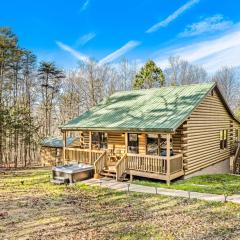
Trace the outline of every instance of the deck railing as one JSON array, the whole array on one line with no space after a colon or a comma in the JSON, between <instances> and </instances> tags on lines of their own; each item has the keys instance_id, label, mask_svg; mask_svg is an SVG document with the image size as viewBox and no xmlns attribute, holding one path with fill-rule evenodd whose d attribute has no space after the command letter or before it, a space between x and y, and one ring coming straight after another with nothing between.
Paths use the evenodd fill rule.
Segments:
<instances>
[{"instance_id":1,"label":"deck railing","mask_svg":"<svg viewBox=\"0 0 240 240\"><path fill-rule=\"evenodd\" d=\"M146 172L162 174L167 174L167 169L169 165L170 167L170 174L172 174L183 170L183 167L182 154L178 154L170 157L169 163L168 165L167 158L168 157L162 156L143 155L137 154L132 154L128 153L127 156L128 160L127 167L129 170L133 170Z\"/></svg>"},{"instance_id":2,"label":"deck railing","mask_svg":"<svg viewBox=\"0 0 240 240\"><path fill-rule=\"evenodd\" d=\"M158 156L147 155L133 154L128 153L127 155L128 161L128 169L131 170L141 171L148 172L157 173L166 174L167 170L167 161L166 157Z\"/></svg>"},{"instance_id":3,"label":"deck railing","mask_svg":"<svg viewBox=\"0 0 240 240\"><path fill-rule=\"evenodd\" d=\"M116 177L118 181L122 177L123 173L129 170L132 170L142 172L151 173L169 176L182 171L183 173L183 158L182 154L177 154L169 158L169 161L166 156L162 156L144 155L139 154L125 153L122 157L117 163L116 168ZM98 174L107 166L108 152L106 151L95 150L74 148L65 148L65 158L67 162L74 161L81 163L94 164L95 168L95 173Z\"/></svg>"},{"instance_id":4,"label":"deck railing","mask_svg":"<svg viewBox=\"0 0 240 240\"><path fill-rule=\"evenodd\" d=\"M83 149L75 148L65 148L65 160L68 162L74 161L79 163L83 163L92 164L96 161L103 152L104 151L96 150Z\"/></svg>"},{"instance_id":5,"label":"deck railing","mask_svg":"<svg viewBox=\"0 0 240 240\"><path fill-rule=\"evenodd\" d=\"M239 160L240 154L240 143L238 142L235 152L235 153L233 161L233 173L238 174L240 174L240 158Z\"/></svg>"},{"instance_id":6,"label":"deck railing","mask_svg":"<svg viewBox=\"0 0 240 240\"><path fill-rule=\"evenodd\" d=\"M120 180L120 179L123 175L126 170L127 170L128 166L128 159L127 154L124 154L118 162L117 161L116 168L116 179L117 181Z\"/></svg>"},{"instance_id":7,"label":"deck railing","mask_svg":"<svg viewBox=\"0 0 240 240\"><path fill-rule=\"evenodd\" d=\"M171 156L170 159L170 174L174 174L175 173L183 170L183 155L181 154L176 154L178 155Z\"/></svg>"},{"instance_id":8,"label":"deck railing","mask_svg":"<svg viewBox=\"0 0 240 240\"><path fill-rule=\"evenodd\" d=\"M106 166L107 160L107 153L105 150L98 158L94 163L95 174L100 174L102 171Z\"/></svg>"}]
</instances>

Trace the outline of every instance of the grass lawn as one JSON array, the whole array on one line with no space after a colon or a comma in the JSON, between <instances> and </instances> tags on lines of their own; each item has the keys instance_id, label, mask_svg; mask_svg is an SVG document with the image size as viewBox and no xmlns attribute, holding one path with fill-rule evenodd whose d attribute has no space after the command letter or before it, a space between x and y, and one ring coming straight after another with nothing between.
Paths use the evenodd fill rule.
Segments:
<instances>
[{"instance_id":1,"label":"grass lawn","mask_svg":"<svg viewBox=\"0 0 240 240\"><path fill-rule=\"evenodd\" d=\"M90 187L79 183L73 186L60 186L49 184L49 171L35 169L10 172L5 175L0 175L0 239L32 239L36 240L41 239L97 239L124 239L122 240L135 239L143 240L146 239L203 239L239 239L240 235L240 205L229 203L220 203L208 202L178 198L172 198L158 195L118 192L112 190L96 187Z\"/></svg>"},{"instance_id":2,"label":"grass lawn","mask_svg":"<svg viewBox=\"0 0 240 240\"><path fill-rule=\"evenodd\" d=\"M132 183L143 185L157 187L166 188L170 188L174 189L191 191L207 193L221 194L230 193L240 193L240 176L236 176L228 174L215 174L211 175L205 175L193 177L191 179L183 180L179 180L174 182L169 186L164 183L158 182L160 181L142 180L134 180L134 182Z\"/></svg>"}]
</instances>

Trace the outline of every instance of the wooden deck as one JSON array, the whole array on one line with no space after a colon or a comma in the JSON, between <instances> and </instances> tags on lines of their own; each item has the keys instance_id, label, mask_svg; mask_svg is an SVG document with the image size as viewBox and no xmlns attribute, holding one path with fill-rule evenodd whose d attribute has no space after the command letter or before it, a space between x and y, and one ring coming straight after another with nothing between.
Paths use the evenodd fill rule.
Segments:
<instances>
[{"instance_id":1,"label":"wooden deck","mask_svg":"<svg viewBox=\"0 0 240 240\"><path fill-rule=\"evenodd\" d=\"M182 154L177 154L173 156L167 157L163 156L145 155L140 154L124 153L118 157L115 163L111 161L112 157L111 153L107 150L103 151L97 150L84 149L74 148L65 148L64 155L65 153L65 162L72 162L85 163L94 165L95 169L95 176L99 176L111 166L115 165L115 172L116 180L121 181L126 174L130 175L131 180L133 176L137 176L156 179L163 180L169 182L174 179L180 177L184 175L183 166L183 158Z\"/></svg>"}]
</instances>

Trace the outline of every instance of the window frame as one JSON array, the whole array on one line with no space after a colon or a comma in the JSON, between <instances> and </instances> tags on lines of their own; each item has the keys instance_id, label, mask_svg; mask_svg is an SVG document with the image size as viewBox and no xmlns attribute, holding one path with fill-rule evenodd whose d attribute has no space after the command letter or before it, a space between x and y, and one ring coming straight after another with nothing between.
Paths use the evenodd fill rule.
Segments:
<instances>
[{"instance_id":1,"label":"window frame","mask_svg":"<svg viewBox=\"0 0 240 240\"><path fill-rule=\"evenodd\" d=\"M129 154L130 153L139 154L139 134L137 133L128 133L128 146L127 150ZM130 142L130 135L136 135L136 141L132 140ZM137 143L134 145L130 145L129 143L132 142L133 144L133 142Z\"/></svg>"},{"instance_id":2,"label":"window frame","mask_svg":"<svg viewBox=\"0 0 240 240\"><path fill-rule=\"evenodd\" d=\"M100 150L105 149L109 148L108 147L108 134L105 132L92 132L92 139L91 143L92 149L94 145L96 149ZM94 142L93 140L94 138ZM96 147L97 145L97 148Z\"/></svg>"},{"instance_id":3,"label":"window frame","mask_svg":"<svg viewBox=\"0 0 240 240\"><path fill-rule=\"evenodd\" d=\"M220 130L220 150L226 150L228 147L228 129L224 129Z\"/></svg>"},{"instance_id":4,"label":"window frame","mask_svg":"<svg viewBox=\"0 0 240 240\"><path fill-rule=\"evenodd\" d=\"M158 148L157 152L158 150L157 156L164 156L166 155L167 147L167 140L166 135L162 134L157 134L158 136ZM146 134L146 154L149 155L157 155L155 154L150 154L148 150L148 134ZM170 151L172 155L173 153L173 139L171 136L170 143ZM161 154L163 153L164 155Z\"/></svg>"},{"instance_id":5,"label":"window frame","mask_svg":"<svg viewBox=\"0 0 240 240\"><path fill-rule=\"evenodd\" d=\"M159 156L160 152L160 135L158 134L146 134L146 154L149 155L154 155ZM156 143L157 141L157 152L154 154L152 154L149 150L149 146L151 143L147 141L150 139L155 139ZM154 138L155 137L151 137L148 135L156 135L156 137ZM154 144L153 142L152 144Z\"/></svg>"}]
</instances>

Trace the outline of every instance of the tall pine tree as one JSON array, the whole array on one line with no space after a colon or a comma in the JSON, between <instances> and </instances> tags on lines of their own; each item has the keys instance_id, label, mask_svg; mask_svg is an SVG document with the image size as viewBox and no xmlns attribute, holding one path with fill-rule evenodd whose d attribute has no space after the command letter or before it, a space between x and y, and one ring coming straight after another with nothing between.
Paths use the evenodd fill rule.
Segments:
<instances>
[{"instance_id":1,"label":"tall pine tree","mask_svg":"<svg viewBox=\"0 0 240 240\"><path fill-rule=\"evenodd\" d=\"M137 89L146 89L155 87L159 87L163 86L165 81L165 77L160 67L157 66L154 61L150 60L148 60L145 64L140 70L140 71L135 77L134 84L134 88Z\"/></svg>"}]
</instances>

